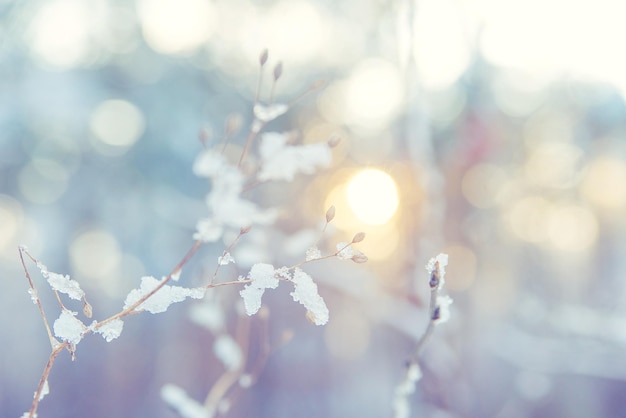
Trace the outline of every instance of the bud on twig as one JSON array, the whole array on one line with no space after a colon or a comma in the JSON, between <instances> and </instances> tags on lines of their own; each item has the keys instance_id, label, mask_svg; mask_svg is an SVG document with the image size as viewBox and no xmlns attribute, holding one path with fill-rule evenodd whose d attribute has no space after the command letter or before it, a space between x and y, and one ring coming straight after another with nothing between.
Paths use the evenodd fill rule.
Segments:
<instances>
[{"instance_id":1,"label":"bud on twig","mask_svg":"<svg viewBox=\"0 0 626 418\"><path fill-rule=\"evenodd\" d=\"M328 84L327 81L323 80L317 80L313 82L310 87L310 90L315 90L320 89L324 87Z\"/></svg>"},{"instance_id":2,"label":"bud on twig","mask_svg":"<svg viewBox=\"0 0 626 418\"><path fill-rule=\"evenodd\" d=\"M352 238L352 243L357 243L363 241L365 237L365 233L364 232L360 232L356 234L355 235L353 239Z\"/></svg>"},{"instance_id":3,"label":"bud on twig","mask_svg":"<svg viewBox=\"0 0 626 418\"><path fill-rule=\"evenodd\" d=\"M240 230L240 235L241 235L245 234L249 232L251 228L251 226L245 226L247 227L242 227Z\"/></svg>"},{"instance_id":4,"label":"bud on twig","mask_svg":"<svg viewBox=\"0 0 626 418\"><path fill-rule=\"evenodd\" d=\"M243 119L241 115L237 113L232 113L234 114L229 115L226 122L225 131L225 135L229 137L238 133L243 125Z\"/></svg>"},{"instance_id":5,"label":"bud on twig","mask_svg":"<svg viewBox=\"0 0 626 418\"><path fill-rule=\"evenodd\" d=\"M335 209L334 205L331 205L329 209L327 210L326 215L326 222L329 223L334 219L335 215Z\"/></svg>"},{"instance_id":6,"label":"bud on twig","mask_svg":"<svg viewBox=\"0 0 626 418\"><path fill-rule=\"evenodd\" d=\"M276 65L274 69L273 76L274 74L274 80L277 81L280 77L282 74L282 62L279 61Z\"/></svg>"},{"instance_id":7,"label":"bud on twig","mask_svg":"<svg viewBox=\"0 0 626 418\"><path fill-rule=\"evenodd\" d=\"M368 257L366 255L362 254L355 254L351 259L353 262L358 263L364 263L368 261Z\"/></svg>"},{"instance_id":8,"label":"bud on twig","mask_svg":"<svg viewBox=\"0 0 626 418\"><path fill-rule=\"evenodd\" d=\"M335 147L341 142L341 138L340 136L336 134L332 134L327 143L330 148L334 148Z\"/></svg>"},{"instance_id":9,"label":"bud on twig","mask_svg":"<svg viewBox=\"0 0 626 418\"><path fill-rule=\"evenodd\" d=\"M83 310L84 315L88 318L92 318L93 310L92 306L85 300L84 299Z\"/></svg>"},{"instance_id":10,"label":"bud on twig","mask_svg":"<svg viewBox=\"0 0 626 418\"><path fill-rule=\"evenodd\" d=\"M261 53L259 57L259 61L261 66L264 66L268 59L268 49L264 49Z\"/></svg>"}]
</instances>

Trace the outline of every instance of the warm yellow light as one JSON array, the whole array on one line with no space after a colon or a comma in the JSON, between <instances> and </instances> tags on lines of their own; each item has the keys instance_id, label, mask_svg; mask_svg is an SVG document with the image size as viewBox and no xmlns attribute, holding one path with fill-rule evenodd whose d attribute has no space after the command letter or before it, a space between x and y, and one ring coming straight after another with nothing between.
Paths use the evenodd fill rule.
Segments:
<instances>
[{"instance_id":1,"label":"warm yellow light","mask_svg":"<svg viewBox=\"0 0 626 418\"><path fill-rule=\"evenodd\" d=\"M394 180L386 173L380 170L374 169L368 169L360 172L351 178L346 189L346 195L348 203L350 207L358 219L367 224L372 225L382 225L389 221L395 213L398 207L398 197L397 188Z\"/></svg>"}]
</instances>

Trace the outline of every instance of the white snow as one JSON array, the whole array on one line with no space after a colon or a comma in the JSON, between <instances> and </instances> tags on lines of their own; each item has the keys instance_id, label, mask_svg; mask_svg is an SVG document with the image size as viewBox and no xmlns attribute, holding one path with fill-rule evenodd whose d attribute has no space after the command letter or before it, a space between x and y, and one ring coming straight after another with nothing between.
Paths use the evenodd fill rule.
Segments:
<instances>
[{"instance_id":1,"label":"white snow","mask_svg":"<svg viewBox=\"0 0 626 418\"><path fill-rule=\"evenodd\" d=\"M101 334L104 339L108 342L112 341L120 336L124 325L123 321L119 319L116 319L100 327L96 327L97 323L95 320L91 325L90 329L94 330L94 332Z\"/></svg>"},{"instance_id":2,"label":"white snow","mask_svg":"<svg viewBox=\"0 0 626 418\"><path fill-rule=\"evenodd\" d=\"M337 251L339 251L337 255L337 257L341 260L346 260L351 259L354 255L355 254L353 249L348 243L344 242L339 242L336 246Z\"/></svg>"},{"instance_id":3,"label":"white snow","mask_svg":"<svg viewBox=\"0 0 626 418\"><path fill-rule=\"evenodd\" d=\"M213 413L207 409L201 404L188 396L184 389L172 384L167 384L162 387L161 392L161 398L171 407L176 411L181 418L209 418L213 417Z\"/></svg>"},{"instance_id":4,"label":"white snow","mask_svg":"<svg viewBox=\"0 0 626 418\"><path fill-rule=\"evenodd\" d=\"M204 297L206 289L202 287L198 288L186 288L178 286L173 286L165 285L154 294L135 309L137 311L144 310L154 314L157 313L165 312L172 303L180 302L189 297L195 299L200 299ZM141 284L139 289L133 289L127 296L125 300L124 309L128 308L138 301L157 287L162 282L151 276L146 276L141 278Z\"/></svg>"},{"instance_id":5,"label":"white snow","mask_svg":"<svg viewBox=\"0 0 626 418\"><path fill-rule=\"evenodd\" d=\"M253 281L247 285L239 292L244 301L245 308L247 315L253 315L257 313L261 306L261 302L262 296L266 288L274 289L278 286L279 281L275 276L275 271L273 266L269 264L259 263L253 265L247 277Z\"/></svg>"},{"instance_id":6,"label":"white snow","mask_svg":"<svg viewBox=\"0 0 626 418\"><path fill-rule=\"evenodd\" d=\"M276 104L268 105L258 104L254 105L253 110L254 115L259 121L267 123L287 112L288 108L287 104L278 103L274 103Z\"/></svg>"},{"instance_id":7,"label":"white snow","mask_svg":"<svg viewBox=\"0 0 626 418\"><path fill-rule=\"evenodd\" d=\"M233 371L238 369L243 363L243 353L238 343L228 334L222 334L214 341L213 349L216 356L224 365L228 371Z\"/></svg>"},{"instance_id":8,"label":"white snow","mask_svg":"<svg viewBox=\"0 0 626 418\"><path fill-rule=\"evenodd\" d=\"M63 275L51 272L49 272L48 275L47 280L53 290L63 293L67 294L71 299L80 300L85 296L84 292L77 281L70 279L69 275Z\"/></svg>"},{"instance_id":9,"label":"white snow","mask_svg":"<svg viewBox=\"0 0 626 418\"><path fill-rule=\"evenodd\" d=\"M314 260L319 259L322 257L321 251L315 246L314 246L307 249L306 254L306 261L310 261Z\"/></svg>"},{"instance_id":10,"label":"white snow","mask_svg":"<svg viewBox=\"0 0 626 418\"><path fill-rule=\"evenodd\" d=\"M82 338L83 333L88 329L80 320L75 317L78 313L63 309L58 319L54 321L53 329L56 337L75 345L79 343Z\"/></svg>"},{"instance_id":11,"label":"white snow","mask_svg":"<svg viewBox=\"0 0 626 418\"><path fill-rule=\"evenodd\" d=\"M332 162L332 154L327 143L320 143L301 145L287 145L287 137L284 133L270 132L262 135L259 153L262 161L260 171L258 175L258 180L262 181L273 180L279 180L292 181L297 173L309 174L313 174L318 167L327 167Z\"/></svg>"},{"instance_id":12,"label":"white snow","mask_svg":"<svg viewBox=\"0 0 626 418\"><path fill-rule=\"evenodd\" d=\"M222 256L218 257L218 264L221 265L227 265L230 263L235 263L235 261L231 254L228 252L227 252Z\"/></svg>"},{"instance_id":13,"label":"white snow","mask_svg":"<svg viewBox=\"0 0 626 418\"><path fill-rule=\"evenodd\" d=\"M295 290L290 293L294 301L299 302L305 307L316 325L323 325L327 323L329 319L329 311L323 299L318 293L317 286L309 275L296 267L292 280L295 286Z\"/></svg>"}]
</instances>

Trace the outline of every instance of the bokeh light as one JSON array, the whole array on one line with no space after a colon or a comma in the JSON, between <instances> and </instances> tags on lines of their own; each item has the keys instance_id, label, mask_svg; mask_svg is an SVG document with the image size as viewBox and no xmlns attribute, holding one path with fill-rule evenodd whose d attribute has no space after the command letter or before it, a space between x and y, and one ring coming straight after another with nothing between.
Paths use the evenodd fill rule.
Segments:
<instances>
[{"instance_id":1,"label":"bokeh light","mask_svg":"<svg viewBox=\"0 0 626 418\"><path fill-rule=\"evenodd\" d=\"M591 161L587 166L580 186L583 197L593 204L606 209L626 209L626 165L622 160L611 157L600 157Z\"/></svg>"},{"instance_id":2,"label":"bokeh light","mask_svg":"<svg viewBox=\"0 0 626 418\"><path fill-rule=\"evenodd\" d=\"M363 130L372 130L377 131L392 121L397 115L403 100L403 93L400 75L396 67L388 61L376 58L361 62L358 67L354 69L347 81L344 92L345 96L345 115L347 122Z\"/></svg>"},{"instance_id":3,"label":"bokeh light","mask_svg":"<svg viewBox=\"0 0 626 418\"><path fill-rule=\"evenodd\" d=\"M42 158L34 158L31 162L22 168L18 176L18 186L23 196L31 202L39 204L51 204L58 200L66 190L70 175L65 166L54 160Z\"/></svg>"},{"instance_id":4,"label":"bokeh light","mask_svg":"<svg viewBox=\"0 0 626 418\"><path fill-rule=\"evenodd\" d=\"M215 28L216 15L210 2L203 0L141 0L138 4L138 10L144 37L149 46L158 52L165 54L182 54L189 53L203 45L210 38Z\"/></svg>"},{"instance_id":5,"label":"bokeh light","mask_svg":"<svg viewBox=\"0 0 626 418\"><path fill-rule=\"evenodd\" d=\"M114 275L118 270L122 255L117 241L111 233L99 228L91 228L83 231L76 236L72 241L69 247L69 253L71 265L77 276L92 282L94 285L105 289L110 286L110 282L115 279Z\"/></svg>"},{"instance_id":6,"label":"bokeh light","mask_svg":"<svg viewBox=\"0 0 626 418\"><path fill-rule=\"evenodd\" d=\"M416 37L413 50L420 79L424 86L431 89L444 89L456 82L466 70L471 60L471 52L467 37L467 30L461 14L461 10L455 2L446 0L428 0L420 3L420 13L416 13L416 20L414 24L416 29Z\"/></svg>"},{"instance_id":7,"label":"bokeh light","mask_svg":"<svg viewBox=\"0 0 626 418\"><path fill-rule=\"evenodd\" d=\"M366 169L353 176L348 183L346 190L347 196L347 200L353 212L357 218L366 224L373 225L381 225L387 223L395 214L399 204L397 188L395 182L392 177L383 171L375 169Z\"/></svg>"},{"instance_id":8,"label":"bokeh light","mask_svg":"<svg viewBox=\"0 0 626 418\"><path fill-rule=\"evenodd\" d=\"M131 146L140 138L144 131L145 127L145 123L142 111L128 101L115 99L103 101L98 106L91 115L90 126L92 131L98 140L107 145L117 148L127 148Z\"/></svg>"},{"instance_id":9,"label":"bokeh light","mask_svg":"<svg viewBox=\"0 0 626 418\"><path fill-rule=\"evenodd\" d=\"M78 0L55 0L41 3L29 27L30 47L33 54L44 64L62 69L72 68L81 64L89 52L90 42L90 23L92 15L88 3Z\"/></svg>"}]
</instances>

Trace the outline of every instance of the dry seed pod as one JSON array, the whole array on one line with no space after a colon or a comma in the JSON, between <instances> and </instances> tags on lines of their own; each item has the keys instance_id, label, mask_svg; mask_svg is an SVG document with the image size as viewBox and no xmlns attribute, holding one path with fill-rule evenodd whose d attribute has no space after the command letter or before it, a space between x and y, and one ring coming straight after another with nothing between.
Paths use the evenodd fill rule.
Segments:
<instances>
[{"instance_id":1,"label":"dry seed pod","mask_svg":"<svg viewBox=\"0 0 626 418\"><path fill-rule=\"evenodd\" d=\"M264 49L261 53L259 57L259 61L261 66L262 66L267 62L268 58L268 49Z\"/></svg>"},{"instance_id":2,"label":"dry seed pod","mask_svg":"<svg viewBox=\"0 0 626 418\"><path fill-rule=\"evenodd\" d=\"M341 138L339 135L335 134L333 134L329 139L327 142L327 143L330 148L334 148L335 147L341 142Z\"/></svg>"},{"instance_id":3,"label":"dry seed pod","mask_svg":"<svg viewBox=\"0 0 626 418\"><path fill-rule=\"evenodd\" d=\"M357 243L363 241L365 237L365 233L364 232L360 232L356 234L352 240L352 243Z\"/></svg>"},{"instance_id":4,"label":"dry seed pod","mask_svg":"<svg viewBox=\"0 0 626 418\"><path fill-rule=\"evenodd\" d=\"M88 318L92 318L93 310L92 306L85 300L84 299L83 310L84 315Z\"/></svg>"},{"instance_id":5,"label":"dry seed pod","mask_svg":"<svg viewBox=\"0 0 626 418\"><path fill-rule=\"evenodd\" d=\"M273 74L274 76L274 80L277 81L280 77L282 73L282 62L278 62L275 67L274 70Z\"/></svg>"},{"instance_id":6,"label":"dry seed pod","mask_svg":"<svg viewBox=\"0 0 626 418\"><path fill-rule=\"evenodd\" d=\"M368 261L368 257L366 255L362 254L355 254L351 259L353 262L358 263L364 263Z\"/></svg>"},{"instance_id":7,"label":"dry seed pod","mask_svg":"<svg viewBox=\"0 0 626 418\"><path fill-rule=\"evenodd\" d=\"M331 205L329 209L327 210L326 215L326 222L328 223L332 221L335 216L335 209L334 205Z\"/></svg>"}]
</instances>

